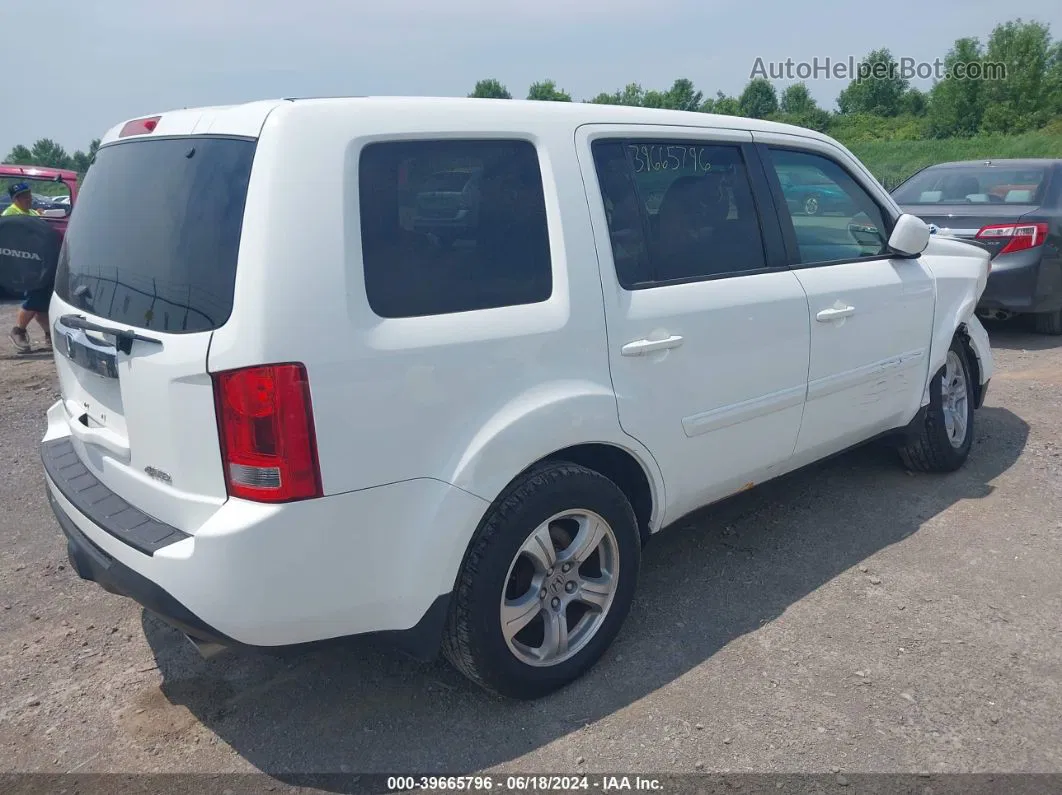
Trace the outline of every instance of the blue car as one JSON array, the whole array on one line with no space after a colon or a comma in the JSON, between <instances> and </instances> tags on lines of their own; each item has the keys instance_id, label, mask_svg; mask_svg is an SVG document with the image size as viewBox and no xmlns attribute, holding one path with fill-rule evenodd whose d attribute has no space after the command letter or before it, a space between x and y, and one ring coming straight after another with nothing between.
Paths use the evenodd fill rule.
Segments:
<instances>
[{"instance_id":1,"label":"blue car","mask_svg":"<svg viewBox=\"0 0 1062 795\"><path fill-rule=\"evenodd\" d=\"M813 216L833 211L849 212L853 201L833 182L826 179L816 172L792 171L779 174L784 197L791 211L809 216Z\"/></svg>"}]
</instances>

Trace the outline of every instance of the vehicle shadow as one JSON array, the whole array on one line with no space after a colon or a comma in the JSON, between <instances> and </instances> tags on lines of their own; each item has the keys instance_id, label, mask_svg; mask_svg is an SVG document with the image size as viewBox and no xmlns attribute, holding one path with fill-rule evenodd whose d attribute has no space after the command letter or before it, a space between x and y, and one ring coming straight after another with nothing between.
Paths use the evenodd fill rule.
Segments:
<instances>
[{"instance_id":1,"label":"vehicle shadow","mask_svg":"<svg viewBox=\"0 0 1062 795\"><path fill-rule=\"evenodd\" d=\"M1033 319L1028 316L1021 316L1007 321L981 321L989 335L992 347L1005 350L1024 351L1041 351L1062 348L1062 336L1053 336L1036 332Z\"/></svg>"},{"instance_id":2,"label":"vehicle shadow","mask_svg":"<svg viewBox=\"0 0 1062 795\"><path fill-rule=\"evenodd\" d=\"M205 663L178 633L147 615L142 623L163 677L162 691L172 704L183 705L249 763L284 782L298 785L314 773L467 773L501 765L624 708L689 672L734 640L781 616L787 608L873 554L918 532L923 523L960 501L991 495L992 481L1015 463L1026 444L1029 425L1005 408L985 408L977 414L977 435L970 459L964 469L946 476L910 475L897 465L894 451L871 445L795 473L690 516L653 538L646 549L638 597L621 635L598 666L562 692L533 703L511 702L483 693L442 662L417 664L384 646L357 640L284 658L253 653L229 655ZM341 777L313 785L339 792L351 792Z\"/></svg>"}]
</instances>

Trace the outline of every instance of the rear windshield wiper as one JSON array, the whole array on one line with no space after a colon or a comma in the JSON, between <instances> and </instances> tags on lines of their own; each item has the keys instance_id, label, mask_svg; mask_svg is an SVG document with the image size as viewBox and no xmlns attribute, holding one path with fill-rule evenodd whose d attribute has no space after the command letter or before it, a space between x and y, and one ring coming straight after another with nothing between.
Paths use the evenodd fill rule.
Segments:
<instances>
[{"instance_id":1,"label":"rear windshield wiper","mask_svg":"<svg viewBox=\"0 0 1062 795\"><path fill-rule=\"evenodd\" d=\"M116 342L115 346L117 350L128 355L131 351L134 340L161 345L161 340L139 334L130 329L122 329L114 328L95 323L86 319L83 315L67 314L60 316L58 322L66 327L105 334L115 337Z\"/></svg>"}]
</instances>

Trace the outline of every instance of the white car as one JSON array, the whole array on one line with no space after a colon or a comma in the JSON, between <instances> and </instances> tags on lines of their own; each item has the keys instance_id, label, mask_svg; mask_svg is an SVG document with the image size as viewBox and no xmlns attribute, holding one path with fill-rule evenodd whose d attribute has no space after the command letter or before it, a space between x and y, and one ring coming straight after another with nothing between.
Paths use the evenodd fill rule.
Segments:
<instances>
[{"instance_id":1,"label":"white car","mask_svg":"<svg viewBox=\"0 0 1062 795\"><path fill-rule=\"evenodd\" d=\"M442 652L476 683L513 698L541 697L584 674L615 639L636 592L641 547L652 534L692 510L871 439L889 439L913 470L949 471L964 464L993 369L989 342L973 311L988 275L988 253L958 241L933 239L838 142L810 130L749 119L589 104L422 98L278 100L171 112L118 125L105 136L66 234L51 312L62 397L50 409L42 450L48 492L78 574L155 611L211 653L221 646L273 647L380 632L422 657ZM462 246L446 246L413 223L420 186L439 172L476 169L480 211ZM849 198L824 215L792 214L780 181L791 170L813 173Z\"/></svg>"}]
</instances>

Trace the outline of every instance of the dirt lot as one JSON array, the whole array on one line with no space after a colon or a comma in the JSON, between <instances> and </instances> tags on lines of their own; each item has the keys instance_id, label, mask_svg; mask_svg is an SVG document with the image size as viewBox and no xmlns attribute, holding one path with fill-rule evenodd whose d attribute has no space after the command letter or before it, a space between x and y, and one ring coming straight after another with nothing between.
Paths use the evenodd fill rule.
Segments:
<instances>
[{"instance_id":1,"label":"dirt lot","mask_svg":"<svg viewBox=\"0 0 1062 795\"><path fill-rule=\"evenodd\" d=\"M650 543L636 609L606 659L585 679L553 698L526 705L495 700L470 686L443 663L418 665L383 647L357 642L289 657L233 656L204 663L181 637L127 601L77 579L65 561L65 545L45 502L37 446L56 387L50 357L0 355L0 430L4 463L0 500L0 771L267 771L280 779L297 772L570 771L652 773L707 771L923 772L1062 772L1062 342L1010 328L993 328L999 372L976 422L976 444L967 467L948 477L906 475L886 450L864 449L776 482L682 522ZM0 327L10 328L14 306L0 305Z\"/></svg>"}]
</instances>

